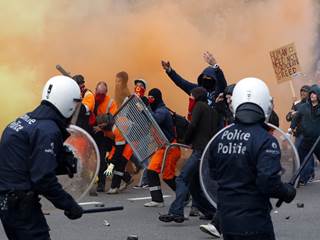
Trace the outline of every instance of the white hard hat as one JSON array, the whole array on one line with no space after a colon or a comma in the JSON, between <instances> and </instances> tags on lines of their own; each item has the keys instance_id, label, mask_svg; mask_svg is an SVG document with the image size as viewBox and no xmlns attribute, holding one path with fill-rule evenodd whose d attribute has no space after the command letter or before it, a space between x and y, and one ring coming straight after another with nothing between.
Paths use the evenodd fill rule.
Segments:
<instances>
[{"instance_id":1,"label":"white hard hat","mask_svg":"<svg viewBox=\"0 0 320 240\"><path fill-rule=\"evenodd\" d=\"M58 75L60 76L55 76L49 79L45 85L43 89L42 96L42 100L48 101L55 106L62 115L66 118L70 118L76 109L77 103L81 101L81 96L80 89L77 83L73 79L66 76Z\"/></svg>"},{"instance_id":2,"label":"white hard hat","mask_svg":"<svg viewBox=\"0 0 320 240\"><path fill-rule=\"evenodd\" d=\"M139 78L139 79L134 80L134 83L135 85L140 82L141 83L144 85L145 89L147 89L147 81L143 79Z\"/></svg>"},{"instance_id":3,"label":"white hard hat","mask_svg":"<svg viewBox=\"0 0 320 240\"><path fill-rule=\"evenodd\" d=\"M273 106L272 102L272 98L270 95L269 89L265 82L257 78L252 77L248 77L241 80L237 83L234 89L232 97L232 109L235 116L235 112L236 113L239 106L245 103L252 103L258 105L263 111L267 121L272 111Z\"/></svg>"}]
</instances>

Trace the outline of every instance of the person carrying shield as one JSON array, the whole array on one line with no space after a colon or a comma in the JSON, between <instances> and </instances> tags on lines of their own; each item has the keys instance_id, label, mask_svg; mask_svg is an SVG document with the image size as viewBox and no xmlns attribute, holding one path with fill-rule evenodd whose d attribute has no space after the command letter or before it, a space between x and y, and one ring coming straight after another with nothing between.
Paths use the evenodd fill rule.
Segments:
<instances>
[{"instance_id":1,"label":"person carrying shield","mask_svg":"<svg viewBox=\"0 0 320 240\"><path fill-rule=\"evenodd\" d=\"M160 90L156 88L149 90L148 96L152 115L169 141L171 143L175 142L175 137L173 121L172 117L169 111L166 107L164 103L162 98L162 94ZM144 204L145 207L163 207L164 205L163 195L161 190L159 174L161 173L162 162L165 151L165 147L162 147L155 152L152 156L148 165L147 170L148 183L152 201ZM179 159L181 155L180 147L172 147L169 151L166 159L166 163L162 174L162 178L167 185L175 192L176 187L175 180L175 172L176 164Z\"/></svg>"},{"instance_id":2,"label":"person carrying shield","mask_svg":"<svg viewBox=\"0 0 320 240\"><path fill-rule=\"evenodd\" d=\"M268 132L269 128L265 123L268 119L272 110L272 100L267 86L262 80L255 78L245 78L237 83L234 89L232 99L232 105L235 116L235 124L219 133L208 148L209 160L210 177L218 182L218 217L224 240L275 240L273 225L270 215L272 207L269 200L271 198L277 198L289 204L295 198L296 192L295 188L291 185L282 182L280 174L281 168L280 160L281 152L279 145L275 137Z\"/></svg>"},{"instance_id":3,"label":"person carrying shield","mask_svg":"<svg viewBox=\"0 0 320 240\"><path fill-rule=\"evenodd\" d=\"M4 130L1 138L0 147L0 217L7 237L11 240L38 240L50 239L49 232L49 228L41 209L39 194L43 196L53 203L54 207L64 210L64 214L71 219L76 219L81 217L83 212L82 208L77 204L70 194L64 191L62 187L58 182L56 175L58 169L63 169L71 175L72 166L65 164L68 162L75 162L73 154L64 147L63 143L69 135L66 129L67 128L78 103L81 102L81 95L79 87L73 79L65 76L56 76L49 79L43 88L41 104L35 110L18 118L7 126Z\"/></svg>"}]
</instances>

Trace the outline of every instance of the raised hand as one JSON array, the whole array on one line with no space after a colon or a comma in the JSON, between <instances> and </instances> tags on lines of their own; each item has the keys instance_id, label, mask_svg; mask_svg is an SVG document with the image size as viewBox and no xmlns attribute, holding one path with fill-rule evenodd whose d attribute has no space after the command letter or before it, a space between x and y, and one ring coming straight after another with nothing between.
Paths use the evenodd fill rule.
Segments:
<instances>
[{"instance_id":1,"label":"raised hand","mask_svg":"<svg viewBox=\"0 0 320 240\"><path fill-rule=\"evenodd\" d=\"M215 58L213 56L209 51L207 51L203 53L203 57L205 61L206 62L210 65L213 66L217 63Z\"/></svg>"},{"instance_id":2,"label":"raised hand","mask_svg":"<svg viewBox=\"0 0 320 240\"><path fill-rule=\"evenodd\" d=\"M171 70L172 69L169 61L161 61L162 66L165 71L170 72Z\"/></svg>"}]
</instances>

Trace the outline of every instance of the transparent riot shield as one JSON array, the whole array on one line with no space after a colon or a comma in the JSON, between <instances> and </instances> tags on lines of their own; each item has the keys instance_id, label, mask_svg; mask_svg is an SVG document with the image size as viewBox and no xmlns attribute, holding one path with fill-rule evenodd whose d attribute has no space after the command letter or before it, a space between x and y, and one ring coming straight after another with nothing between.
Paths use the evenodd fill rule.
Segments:
<instances>
[{"instance_id":1,"label":"transparent riot shield","mask_svg":"<svg viewBox=\"0 0 320 240\"><path fill-rule=\"evenodd\" d=\"M72 179L65 175L57 176L60 184L63 186L64 190L68 192L77 202L81 201L91 188L95 181L97 176L100 164L100 157L97 145L93 139L86 131L81 128L71 124L67 131L71 134L64 144L68 146L74 153L78 160L77 167L77 172ZM41 202L45 211L48 211L56 209L49 201L44 198L42 198Z\"/></svg>"},{"instance_id":2,"label":"transparent riot shield","mask_svg":"<svg viewBox=\"0 0 320 240\"><path fill-rule=\"evenodd\" d=\"M270 132L278 141L280 146L281 152L281 163L282 167L281 174L281 178L283 182L288 182L300 166L299 156L290 136L289 136L279 128L271 124L268 124L270 128ZM233 125L233 123L218 132L209 142L206 147L203 153L200 164L200 180L201 186L207 198L211 204L215 207L217 206L217 190L218 186L216 181L210 176L209 166L210 156L208 151L211 144L216 137L222 132Z\"/></svg>"},{"instance_id":3,"label":"transparent riot shield","mask_svg":"<svg viewBox=\"0 0 320 240\"><path fill-rule=\"evenodd\" d=\"M58 176L59 181L62 185L64 189L70 194L79 202L88 192L94 183L96 179L99 170L100 162L100 157L97 145L93 139L86 131L81 128L71 124L67 131L72 135L63 143L70 147L74 153L78 160L77 168L77 172L72 179L65 175Z\"/></svg>"}]
</instances>

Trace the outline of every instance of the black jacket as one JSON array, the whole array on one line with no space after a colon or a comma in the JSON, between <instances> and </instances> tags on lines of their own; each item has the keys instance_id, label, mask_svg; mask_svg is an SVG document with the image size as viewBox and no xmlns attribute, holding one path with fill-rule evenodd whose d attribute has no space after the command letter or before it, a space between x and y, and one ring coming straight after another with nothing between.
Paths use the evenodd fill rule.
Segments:
<instances>
[{"instance_id":1,"label":"black jacket","mask_svg":"<svg viewBox=\"0 0 320 240\"><path fill-rule=\"evenodd\" d=\"M313 142L320 134L320 103L316 106L312 106L311 101L308 101L301 105L300 105L298 109L291 122L291 128L294 129L298 126L300 129L301 133L306 141ZM320 89L318 86L314 86L312 87L311 88L310 93L315 92L318 96L319 101L320 99Z\"/></svg>"},{"instance_id":2,"label":"black jacket","mask_svg":"<svg viewBox=\"0 0 320 240\"><path fill-rule=\"evenodd\" d=\"M268 198L280 198L284 187L281 181L279 173L281 169L280 161L281 153L279 145L276 139L269 133L263 124L243 125L245 124L236 123L220 133L211 144L209 148L210 160L209 159L210 176L217 181L219 186L218 191L218 206L222 228L224 233L240 235L242 234L267 233L273 232L273 227L270 215L271 205Z\"/></svg>"},{"instance_id":3,"label":"black jacket","mask_svg":"<svg viewBox=\"0 0 320 240\"><path fill-rule=\"evenodd\" d=\"M66 121L52 105L43 103L33 111L17 119L6 127L1 138L0 147L0 191L21 190L31 190L46 197L49 200L59 209L67 210L73 207L76 203L72 197L68 193L64 191L62 187L58 182L55 172L63 152L63 142L68 136L66 129Z\"/></svg>"},{"instance_id":4,"label":"black jacket","mask_svg":"<svg viewBox=\"0 0 320 240\"><path fill-rule=\"evenodd\" d=\"M198 150L203 150L209 141L214 135L217 132L218 128L219 116L216 110L210 107L206 102L198 101L195 106L192 112L192 118L191 122L188 127L185 138L185 143L192 145L193 149Z\"/></svg>"}]
</instances>

